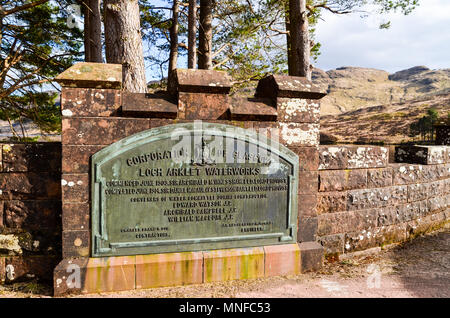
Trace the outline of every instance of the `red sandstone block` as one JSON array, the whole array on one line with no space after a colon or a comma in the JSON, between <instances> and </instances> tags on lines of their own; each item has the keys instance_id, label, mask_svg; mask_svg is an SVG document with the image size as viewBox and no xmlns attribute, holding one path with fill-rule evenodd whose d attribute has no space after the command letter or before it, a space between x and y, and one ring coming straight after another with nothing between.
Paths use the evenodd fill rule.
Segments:
<instances>
[{"instance_id":1,"label":"red sandstone block","mask_svg":"<svg viewBox=\"0 0 450 318\"><path fill-rule=\"evenodd\" d=\"M317 195L313 194L299 194L298 197L298 210L299 216L306 217L316 217L317 215Z\"/></svg>"},{"instance_id":2,"label":"red sandstone block","mask_svg":"<svg viewBox=\"0 0 450 318\"><path fill-rule=\"evenodd\" d=\"M63 87L61 95L61 105L62 115L65 117L107 117L116 115L121 105L121 100L122 94L121 90L109 89L99 89L77 88L73 88Z\"/></svg>"},{"instance_id":3,"label":"red sandstone block","mask_svg":"<svg viewBox=\"0 0 450 318\"><path fill-rule=\"evenodd\" d=\"M265 260L265 277L276 276L296 275L300 273L300 250L297 244L285 244L287 245L282 245L264 246Z\"/></svg>"},{"instance_id":4,"label":"red sandstone block","mask_svg":"<svg viewBox=\"0 0 450 318\"><path fill-rule=\"evenodd\" d=\"M4 202L4 213L5 225L12 229L17 229L33 231L37 231L41 233L46 232L49 234L56 232L60 232L60 226L61 204L60 200L54 200L50 201L46 200L9 200ZM0 228L1 226L2 220L0 220ZM3 208L3 201L1 205ZM2 214L0 210L0 216Z\"/></svg>"},{"instance_id":5,"label":"red sandstone block","mask_svg":"<svg viewBox=\"0 0 450 318\"><path fill-rule=\"evenodd\" d=\"M38 173L30 172L20 172L16 173L0 173L0 189L2 190L0 193L0 199L6 200L23 199L31 200L38 199L59 199L61 195L60 178L59 173L52 173L42 172Z\"/></svg>"},{"instance_id":6,"label":"red sandstone block","mask_svg":"<svg viewBox=\"0 0 450 318\"><path fill-rule=\"evenodd\" d=\"M4 282L6 278L5 265L5 258L0 256L0 283L2 283Z\"/></svg>"},{"instance_id":7,"label":"red sandstone block","mask_svg":"<svg viewBox=\"0 0 450 318\"><path fill-rule=\"evenodd\" d=\"M313 147L319 145L319 124L307 123L283 123L278 123L279 131L279 137L280 143L286 146L297 147Z\"/></svg>"},{"instance_id":8,"label":"red sandstone block","mask_svg":"<svg viewBox=\"0 0 450 318\"><path fill-rule=\"evenodd\" d=\"M64 258L55 268L53 272L53 278L54 296L61 296L69 294L81 294L83 286L86 276L86 270L89 258L85 257L86 258Z\"/></svg>"},{"instance_id":9,"label":"red sandstone block","mask_svg":"<svg viewBox=\"0 0 450 318\"><path fill-rule=\"evenodd\" d=\"M367 172L367 179L368 187L371 188L383 187L392 186L393 176L393 172L392 168L388 167L390 168L369 169Z\"/></svg>"},{"instance_id":10,"label":"red sandstone block","mask_svg":"<svg viewBox=\"0 0 450 318\"><path fill-rule=\"evenodd\" d=\"M317 236L318 228L318 218L316 217L309 217L299 216L298 228L297 239L298 242L302 242L315 241Z\"/></svg>"},{"instance_id":11,"label":"red sandstone block","mask_svg":"<svg viewBox=\"0 0 450 318\"><path fill-rule=\"evenodd\" d=\"M17 256L7 257L4 259L6 282L16 282L36 279L36 278L44 281L52 279L52 275L53 269L57 264L59 257L48 255L30 255L28 256ZM0 265L1 267L1 260Z\"/></svg>"},{"instance_id":12,"label":"red sandstone block","mask_svg":"<svg viewBox=\"0 0 450 318\"><path fill-rule=\"evenodd\" d=\"M318 100L307 99L297 98L285 98L277 97L277 104L278 120L281 122L313 123L318 123L320 118L320 101Z\"/></svg>"},{"instance_id":13,"label":"red sandstone block","mask_svg":"<svg viewBox=\"0 0 450 318\"><path fill-rule=\"evenodd\" d=\"M355 170L334 170L320 171L319 176L319 191L340 191L354 189L358 189L367 187L367 170L363 169L357 169Z\"/></svg>"},{"instance_id":14,"label":"red sandstone block","mask_svg":"<svg viewBox=\"0 0 450 318\"><path fill-rule=\"evenodd\" d=\"M222 116L224 116L230 105L229 96L223 94L201 93L190 93L180 92L178 102L178 118L192 120L205 120L209 119L213 120L218 119Z\"/></svg>"},{"instance_id":15,"label":"red sandstone block","mask_svg":"<svg viewBox=\"0 0 450 318\"><path fill-rule=\"evenodd\" d=\"M90 157L97 152L101 150L105 146L89 146L67 145L62 145L62 173L88 173L90 168Z\"/></svg>"},{"instance_id":16,"label":"red sandstone block","mask_svg":"<svg viewBox=\"0 0 450 318\"><path fill-rule=\"evenodd\" d=\"M206 282L223 281L239 279L248 279L264 277L264 249L261 247L256 247L252 248L230 249L204 252L204 264L203 281Z\"/></svg>"},{"instance_id":17,"label":"red sandstone block","mask_svg":"<svg viewBox=\"0 0 450 318\"><path fill-rule=\"evenodd\" d=\"M301 271L302 273L311 271L315 271L321 269L323 265L324 249L321 245L316 242L304 242L299 244L300 253L301 267Z\"/></svg>"},{"instance_id":18,"label":"red sandstone block","mask_svg":"<svg viewBox=\"0 0 450 318\"><path fill-rule=\"evenodd\" d=\"M136 288L149 288L180 285L195 284L199 284L203 282L203 256L202 252L184 252L182 253L171 253L147 255L140 255L136 256Z\"/></svg>"},{"instance_id":19,"label":"red sandstone block","mask_svg":"<svg viewBox=\"0 0 450 318\"><path fill-rule=\"evenodd\" d=\"M3 171L8 172L56 172L61 171L61 143L57 142L51 142L49 143L34 143L12 144L4 144L1 148L2 155L0 155L0 160L2 160Z\"/></svg>"},{"instance_id":20,"label":"red sandstone block","mask_svg":"<svg viewBox=\"0 0 450 318\"><path fill-rule=\"evenodd\" d=\"M81 118L63 118L62 123L62 144L67 145L108 145L133 134L146 130L150 128L150 119L100 117L90 118L83 117Z\"/></svg>"},{"instance_id":21,"label":"red sandstone block","mask_svg":"<svg viewBox=\"0 0 450 318\"><path fill-rule=\"evenodd\" d=\"M88 257L90 253L90 230L83 230L81 231L63 231L62 236L62 244L63 256L64 258L73 257Z\"/></svg>"},{"instance_id":22,"label":"red sandstone block","mask_svg":"<svg viewBox=\"0 0 450 318\"><path fill-rule=\"evenodd\" d=\"M329 213L339 212L347 210L347 192L345 191L343 192L320 192L318 195L317 212L318 214Z\"/></svg>"},{"instance_id":23,"label":"red sandstone block","mask_svg":"<svg viewBox=\"0 0 450 318\"><path fill-rule=\"evenodd\" d=\"M298 193L301 194L314 194L318 192L318 172L316 171L301 171L299 172Z\"/></svg>"},{"instance_id":24,"label":"red sandstone block","mask_svg":"<svg viewBox=\"0 0 450 318\"><path fill-rule=\"evenodd\" d=\"M89 176L88 172L83 174L62 174L61 179L62 197L63 203L72 202L78 202L80 203L89 201Z\"/></svg>"},{"instance_id":25,"label":"red sandstone block","mask_svg":"<svg viewBox=\"0 0 450 318\"><path fill-rule=\"evenodd\" d=\"M86 274L82 290L83 293L91 293L108 292L135 289L135 272L136 256L122 256L118 257L90 258L86 266Z\"/></svg>"},{"instance_id":26,"label":"red sandstone block","mask_svg":"<svg viewBox=\"0 0 450 318\"><path fill-rule=\"evenodd\" d=\"M388 165L388 147L363 146L319 146L319 170L326 170L358 169L362 168L382 168Z\"/></svg>"},{"instance_id":27,"label":"red sandstone block","mask_svg":"<svg viewBox=\"0 0 450 318\"><path fill-rule=\"evenodd\" d=\"M62 221L63 231L85 230L89 229L90 221L90 207L89 203L63 203L62 208Z\"/></svg>"},{"instance_id":28,"label":"red sandstone block","mask_svg":"<svg viewBox=\"0 0 450 318\"><path fill-rule=\"evenodd\" d=\"M289 146L288 148L298 155L299 159L299 170L302 171L313 171L318 170L319 163L318 150L316 147L293 147Z\"/></svg>"}]
</instances>

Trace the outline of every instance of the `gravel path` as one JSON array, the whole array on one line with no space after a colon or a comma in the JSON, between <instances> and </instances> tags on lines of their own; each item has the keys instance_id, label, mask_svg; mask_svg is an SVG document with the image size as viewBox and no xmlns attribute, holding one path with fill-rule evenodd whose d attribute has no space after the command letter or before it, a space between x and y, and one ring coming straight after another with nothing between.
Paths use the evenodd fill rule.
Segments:
<instances>
[{"instance_id":1,"label":"gravel path","mask_svg":"<svg viewBox=\"0 0 450 318\"><path fill-rule=\"evenodd\" d=\"M180 297L193 298L197 297L208 298L214 297L233 298L253 298L257 297L270 298L274 297L278 298L321 297L440 297L450 298L450 229L444 229L437 232L417 238L415 240L374 253L366 253L332 263L326 263L324 267L320 272L304 274L290 277L276 277L272 278L176 287L160 288L144 290L76 296L79 297ZM49 297L51 290L48 286L33 284L17 284L12 286L0 287L0 297Z\"/></svg>"}]
</instances>

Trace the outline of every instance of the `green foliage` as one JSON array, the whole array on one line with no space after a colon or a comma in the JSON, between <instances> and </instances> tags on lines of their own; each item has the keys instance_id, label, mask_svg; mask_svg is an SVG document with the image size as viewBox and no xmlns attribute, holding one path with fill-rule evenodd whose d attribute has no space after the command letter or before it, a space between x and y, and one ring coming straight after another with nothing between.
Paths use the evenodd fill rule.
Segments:
<instances>
[{"instance_id":1,"label":"green foliage","mask_svg":"<svg viewBox=\"0 0 450 318\"><path fill-rule=\"evenodd\" d=\"M82 58L82 31L76 28L70 28L66 8L74 1L66 0L50 0L46 2L35 0L20 0L14 1L0 0L0 5L4 11L0 16L1 29L0 42L0 119L10 121L14 120L31 119L44 131L60 131L60 123L59 106L55 105L56 94L43 93L51 88L51 80L57 75ZM29 3L38 5L27 8Z\"/></svg>"},{"instance_id":2,"label":"green foliage","mask_svg":"<svg viewBox=\"0 0 450 318\"><path fill-rule=\"evenodd\" d=\"M250 81L258 80L269 73L287 73L287 60L285 14L289 0L265 0L259 1L249 0L226 0L222 1L214 1L213 16L213 63L215 69L229 72L237 84L246 86ZM159 73L161 78L166 76L169 53L169 29L171 25L171 14L172 0L158 1L140 0L143 39L147 42L151 50L146 58L150 63L153 70ZM320 54L321 43L314 41L316 26L325 10L338 14L344 14L363 10L367 4L376 7L379 14L399 10L405 14L409 14L418 4L418 0L308 0L307 4L310 36L312 43L310 52L313 61L317 61ZM187 0L181 0L184 5L180 6L179 23L179 42L184 44L179 47L179 53L181 57L187 54ZM379 27L386 28L390 27L390 22L386 22Z\"/></svg>"},{"instance_id":3,"label":"green foliage","mask_svg":"<svg viewBox=\"0 0 450 318\"><path fill-rule=\"evenodd\" d=\"M434 138L434 125L437 121L439 116L438 110L431 108L427 110L427 115L424 116L418 119L419 120L410 124L410 137L414 137L420 134L422 141L432 141Z\"/></svg>"}]
</instances>

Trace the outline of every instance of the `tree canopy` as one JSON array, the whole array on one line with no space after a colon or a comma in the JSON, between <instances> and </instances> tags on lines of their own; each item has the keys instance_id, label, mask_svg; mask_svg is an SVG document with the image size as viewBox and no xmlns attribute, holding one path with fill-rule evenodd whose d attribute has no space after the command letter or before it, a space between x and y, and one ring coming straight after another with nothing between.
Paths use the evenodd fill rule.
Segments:
<instances>
[{"instance_id":1,"label":"tree canopy","mask_svg":"<svg viewBox=\"0 0 450 318\"><path fill-rule=\"evenodd\" d=\"M81 46L82 31L68 24L69 12L63 9L71 3L64 1L34 0L18 0L14 1L0 0L0 108L0 118L11 122L12 120L26 118L33 120L43 131L54 131L60 128L59 108L55 103L56 94L47 92L54 77L69 67L83 55L80 51Z\"/></svg>"}]
</instances>

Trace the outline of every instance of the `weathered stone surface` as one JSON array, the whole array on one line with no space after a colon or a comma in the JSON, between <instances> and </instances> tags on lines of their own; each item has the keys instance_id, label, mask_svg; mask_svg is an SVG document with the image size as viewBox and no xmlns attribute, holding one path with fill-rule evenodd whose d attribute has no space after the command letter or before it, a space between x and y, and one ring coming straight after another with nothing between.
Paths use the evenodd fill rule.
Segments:
<instances>
[{"instance_id":1,"label":"weathered stone surface","mask_svg":"<svg viewBox=\"0 0 450 318\"><path fill-rule=\"evenodd\" d=\"M334 234L351 232L351 231L374 228L377 226L378 211L374 209L369 210L353 211L337 213L323 214L318 216L318 228L317 232L318 236L322 236Z\"/></svg>"},{"instance_id":2,"label":"weathered stone surface","mask_svg":"<svg viewBox=\"0 0 450 318\"><path fill-rule=\"evenodd\" d=\"M300 216L305 217L313 217L317 216L317 195L315 194L299 194L298 197L298 212Z\"/></svg>"},{"instance_id":3,"label":"weathered stone surface","mask_svg":"<svg viewBox=\"0 0 450 318\"><path fill-rule=\"evenodd\" d=\"M402 223L394 225L376 228L374 229L357 231L346 234L345 241L345 249L346 253L363 250L374 247L392 244L393 243L405 241L407 237L406 230L406 223Z\"/></svg>"},{"instance_id":4,"label":"weathered stone surface","mask_svg":"<svg viewBox=\"0 0 450 318\"><path fill-rule=\"evenodd\" d=\"M367 170L363 169L359 170L338 170L320 171L319 176L319 191L340 191L352 189L358 189L367 187Z\"/></svg>"},{"instance_id":5,"label":"weathered stone surface","mask_svg":"<svg viewBox=\"0 0 450 318\"><path fill-rule=\"evenodd\" d=\"M257 247L253 248L247 248L235 249L219 250L204 252L204 260L203 281L206 282L223 281L239 279L251 279L264 277L264 249L261 247Z\"/></svg>"},{"instance_id":6,"label":"weathered stone surface","mask_svg":"<svg viewBox=\"0 0 450 318\"><path fill-rule=\"evenodd\" d=\"M184 252L182 253L172 253L148 255L136 255L136 288L149 288L169 286L193 284L199 284L203 282L203 252Z\"/></svg>"},{"instance_id":7,"label":"weathered stone surface","mask_svg":"<svg viewBox=\"0 0 450 318\"><path fill-rule=\"evenodd\" d=\"M74 257L85 257L89 256L90 248L90 230L81 230L79 231L63 231L62 237L63 249L63 258Z\"/></svg>"},{"instance_id":8,"label":"weathered stone surface","mask_svg":"<svg viewBox=\"0 0 450 318\"><path fill-rule=\"evenodd\" d=\"M40 199L44 200L53 199L58 200L61 195L60 178L59 173L53 173L41 172L37 173L31 172L25 173L0 173L0 199L6 200L25 199L29 200Z\"/></svg>"},{"instance_id":9,"label":"weathered stone surface","mask_svg":"<svg viewBox=\"0 0 450 318\"><path fill-rule=\"evenodd\" d=\"M6 278L5 265L5 257L0 256L0 284L2 284L4 283Z\"/></svg>"},{"instance_id":10,"label":"weathered stone surface","mask_svg":"<svg viewBox=\"0 0 450 318\"><path fill-rule=\"evenodd\" d=\"M425 217L419 220L415 220L407 223L407 238L410 239L422 234L428 233L436 230L444 226L445 224L450 222L450 221L444 212L439 212Z\"/></svg>"},{"instance_id":11,"label":"weathered stone surface","mask_svg":"<svg viewBox=\"0 0 450 318\"><path fill-rule=\"evenodd\" d=\"M224 116L228 119L242 121L248 120L251 121L276 121L278 116L277 109L275 108L271 99L243 98L245 97L231 97L230 105L229 109L229 113Z\"/></svg>"},{"instance_id":12,"label":"weathered stone surface","mask_svg":"<svg viewBox=\"0 0 450 318\"><path fill-rule=\"evenodd\" d=\"M232 84L232 79L226 72L222 71L195 69L175 69L174 74L175 83L173 87L169 87L169 90L173 93L178 92L211 93L229 94Z\"/></svg>"},{"instance_id":13,"label":"weathered stone surface","mask_svg":"<svg viewBox=\"0 0 450 318\"><path fill-rule=\"evenodd\" d=\"M299 147L304 146L308 147L319 146L319 124L297 123L284 123L280 122L278 125L279 129L279 139L281 143L287 146L295 147Z\"/></svg>"},{"instance_id":14,"label":"weathered stone surface","mask_svg":"<svg viewBox=\"0 0 450 318\"><path fill-rule=\"evenodd\" d=\"M2 233L2 230L4 226L4 215L3 217L4 213L4 201L0 201L0 233Z\"/></svg>"},{"instance_id":15,"label":"weathered stone surface","mask_svg":"<svg viewBox=\"0 0 450 318\"><path fill-rule=\"evenodd\" d=\"M20 256L6 257L5 262L6 282L16 282L30 280L38 278L43 281L51 281L53 272L53 270L58 263L60 257L50 256L43 256L38 255L34 256Z\"/></svg>"},{"instance_id":16,"label":"weathered stone surface","mask_svg":"<svg viewBox=\"0 0 450 318\"><path fill-rule=\"evenodd\" d=\"M322 246L316 242L304 242L299 244L300 251L301 267L301 272L303 273L312 271L316 271L322 268L324 255L324 250Z\"/></svg>"},{"instance_id":17,"label":"weathered stone surface","mask_svg":"<svg viewBox=\"0 0 450 318\"><path fill-rule=\"evenodd\" d=\"M54 270L53 281L54 294L56 297L71 294L81 294L86 276L86 270L89 258L65 258L58 264Z\"/></svg>"},{"instance_id":18,"label":"weathered stone surface","mask_svg":"<svg viewBox=\"0 0 450 318\"><path fill-rule=\"evenodd\" d=\"M111 118L104 118L98 117L96 118L63 118L62 123L62 143L65 145L108 145L125 137L150 128L150 119Z\"/></svg>"},{"instance_id":19,"label":"weathered stone surface","mask_svg":"<svg viewBox=\"0 0 450 318\"><path fill-rule=\"evenodd\" d=\"M318 100L295 98L277 98L277 107L278 117L279 121L284 122L309 123L319 123L320 115L320 103Z\"/></svg>"},{"instance_id":20,"label":"weathered stone surface","mask_svg":"<svg viewBox=\"0 0 450 318\"><path fill-rule=\"evenodd\" d=\"M326 170L356 169L361 168L383 168L387 166L388 162L388 148L384 147L358 146L319 146L319 170Z\"/></svg>"},{"instance_id":21,"label":"weathered stone surface","mask_svg":"<svg viewBox=\"0 0 450 318\"><path fill-rule=\"evenodd\" d=\"M49 201L45 200L36 200L26 201L13 200L9 201L5 201L4 207L5 225L10 228L51 233L60 230L61 218L60 220L61 208L61 202L54 200Z\"/></svg>"},{"instance_id":22,"label":"weathered stone surface","mask_svg":"<svg viewBox=\"0 0 450 318\"><path fill-rule=\"evenodd\" d=\"M314 171L318 170L319 160L317 147L293 147L289 146L288 148L298 155L299 157L299 170L302 171Z\"/></svg>"},{"instance_id":23,"label":"weathered stone surface","mask_svg":"<svg viewBox=\"0 0 450 318\"><path fill-rule=\"evenodd\" d=\"M347 192L329 192L325 193L318 193L318 203L317 212L318 214L329 213L339 212L347 210Z\"/></svg>"},{"instance_id":24,"label":"weathered stone surface","mask_svg":"<svg viewBox=\"0 0 450 318\"><path fill-rule=\"evenodd\" d=\"M393 169L393 185L401 185L422 182L424 182L424 166L420 165L398 164L390 164ZM433 172L428 169L429 174Z\"/></svg>"},{"instance_id":25,"label":"weathered stone surface","mask_svg":"<svg viewBox=\"0 0 450 318\"><path fill-rule=\"evenodd\" d=\"M265 277L276 276L296 275L300 274L301 270L300 255L300 249L298 244L287 244L285 245L278 245L266 246L264 247L265 257Z\"/></svg>"},{"instance_id":26,"label":"weathered stone surface","mask_svg":"<svg viewBox=\"0 0 450 318\"><path fill-rule=\"evenodd\" d=\"M90 168L89 164L90 162L90 157L95 153L102 149L104 147L99 145L89 146L85 145L81 146L77 145L62 145L62 173L88 173Z\"/></svg>"},{"instance_id":27,"label":"weathered stone surface","mask_svg":"<svg viewBox=\"0 0 450 318\"><path fill-rule=\"evenodd\" d=\"M146 117L159 118L177 118L178 107L176 99L172 96L167 94L154 94L132 93L124 92L123 95L121 112L123 116L130 117L141 117L148 118Z\"/></svg>"},{"instance_id":28,"label":"weathered stone surface","mask_svg":"<svg viewBox=\"0 0 450 318\"><path fill-rule=\"evenodd\" d=\"M102 117L117 116L122 102L122 91L114 89L84 89L63 87L61 95L61 112L63 117Z\"/></svg>"},{"instance_id":29,"label":"weathered stone surface","mask_svg":"<svg viewBox=\"0 0 450 318\"><path fill-rule=\"evenodd\" d=\"M298 193L301 194L313 194L317 193L318 189L318 172L316 171L300 171L299 174L299 189Z\"/></svg>"},{"instance_id":30,"label":"weathered stone surface","mask_svg":"<svg viewBox=\"0 0 450 318\"><path fill-rule=\"evenodd\" d=\"M392 186L393 177L393 173L392 168L388 167L389 168L369 169L367 171L367 184L369 188L375 188Z\"/></svg>"},{"instance_id":31,"label":"weathered stone surface","mask_svg":"<svg viewBox=\"0 0 450 318\"><path fill-rule=\"evenodd\" d=\"M431 183L412 184L408 185L408 202L412 202L422 200L436 196L443 195L445 192L446 180L438 180L440 181L429 182Z\"/></svg>"},{"instance_id":32,"label":"weathered stone surface","mask_svg":"<svg viewBox=\"0 0 450 318\"><path fill-rule=\"evenodd\" d=\"M2 164L4 172L56 172L61 171L61 144L56 142L50 142L48 143L34 143L12 144L3 144L2 147Z\"/></svg>"},{"instance_id":33,"label":"weathered stone surface","mask_svg":"<svg viewBox=\"0 0 450 318\"><path fill-rule=\"evenodd\" d=\"M426 216L429 212L429 205L426 200L412 203L378 209L378 218L377 227L389 226L392 225L406 222L420 218Z\"/></svg>"},{"instance_id":34,"label":"weathered stone surface","mask_svg":"<svg viewBox=\"0 0 450 318\"><path fill-rule=\"evenodd\" d=\"M89 201L89 174L85 173L86 174L62 174L61 179L62 197L63 203L74 202L78 202L80 203Z\"/></svg>"},{"instance_id":35,"label":"weathered stone surface","mask_svg":"<svg viewBox=\"0 0 450 318\"><path fill-rule=\"evenodd\" d=\"M354 190L348 190L348 204L347 206L348 210L361 210L365 209L381 207L391 205L395 205L399 204L406 203L408 197L407 186L391 186L393 187L379 188L370 189Z\"/></svg>"},{"instance_id":36,"label":"weathered stone surface","mask_svg":"<svg viewBox=\"0 0 450 318\"><path fill-rule=\"evenodd\" d=\"M450 123L443 123L435 127L436 131L436 145L450 145ZM450 162L448 159L447 162Z\"/></svg>"},{"instance_id":37,"label":"weathered stone surface","mask_svg":"<svg viewBox=\"0 0 450 318\"><path fill-rule=\"evenodd\" d=\"M120 89L122 84L122 64L113 64L95 63L79 62L57 76L55 79L61 86L66 87L91 88L107 88Z\"/></svg>"},{"instance_id":38,"label":"weathered stone surface","mask_svg":"<svg viewBox=\"0 0 450 318\"><path fill-rule=\"evenodd\" d=\"M89 258L86 268L86 273L82 291L84 293L91 293L108 292L135 289L136 274L135 270L136 256L121 256L123 257L95 258Z\"/></svg>"},{"instance_id":39,"label":"weathered stone surface","mask_svg":"<svg viewBox=\"0 0 450 318\"><path fill-rule=\"evenodd\" d=\"M319 99L327 95L320 88L312 84L312 82L303 77L299 77L274 74L259 80L255 95L256 97L281 98L279 97L294 98Z\"/></svg>"},{"instance_id":40,"label":"weathered stone surface","mask_svg":"<svg viewBox=\"0 0 450 318\"><path fill-rule=\"evenodd\" d=\"M65 202L62 208L63 214L62 223L63 231L85 230L89 229L90 225L90 212L89 203L73 203Z\"/></svg>"},{"instance_id":41,"label":"weathered stone surface","mask_svg":"<svg viewBox=\"0 0 450 318\"><path fill-rule=\"evenodd\" d=\"M307 217L299 216L298 234L297 237L298 242L305 242L314 241L316 240L318 225L318 218L316 217Z\"/></svg>"},{"instance_id":42,"label":"weathered stone surface","mask_svg":"<svg viewBox=\"0 0 450 318\"><path fill-rule=\"evenodd\" d=\"M333 235L327 235L318 237L318 241L324 248L325 255L329 255L342 254L344 253L344 244L345 234L335 234Z\"/></svg>"},{"instance_id":43,"label":"weathered stone surface","mask_svg":"<svg viewBox=\"0 0 450 318\"><path fill-rule=\"evenodd\" d=\"M450 206L450 196L446 195L444 196L442 196L429 199L428 202L430 211L431 211L434 213L445 210L446 208Z\"/></svg>"},{"instance_id":44,"label":"weathered stone surface","mask_svg":"<svg viewBox=\"0 0 450 318\"><path fill-rule=\"evenodd\" d=\"M9 234L5 234L7 235L0 234L0 254L13 255L21 255L23 252L21 247L19 243L19 238L17 235Z\"/></svg>"},{"instance_id":45,"label":"weathered stone surface","mask_svg":"<svg viewBox=\"0 0 450 318\"><path fill-rule=\"evenodd\" d=\"M395 161L400 163L423 164L427 165L434 164L442 164L447 162L448 156L448 152L450 147L444 146L397 146L395 149Z\"/></svg>"},{"instance_id":46,"label":"weathered stone surface","mask_svg":"<svg viewBox=\"0 0 450 318\"><path fill-rule=\"evenodd\" d=\"M195 120L206 120L210 119L212 120L221 119L227 116L226 113L230 106L229 95L206 93L187 93L183 92L179 93L178 106L178 116L180 119Z\"/></svg>"}]
</instances>

